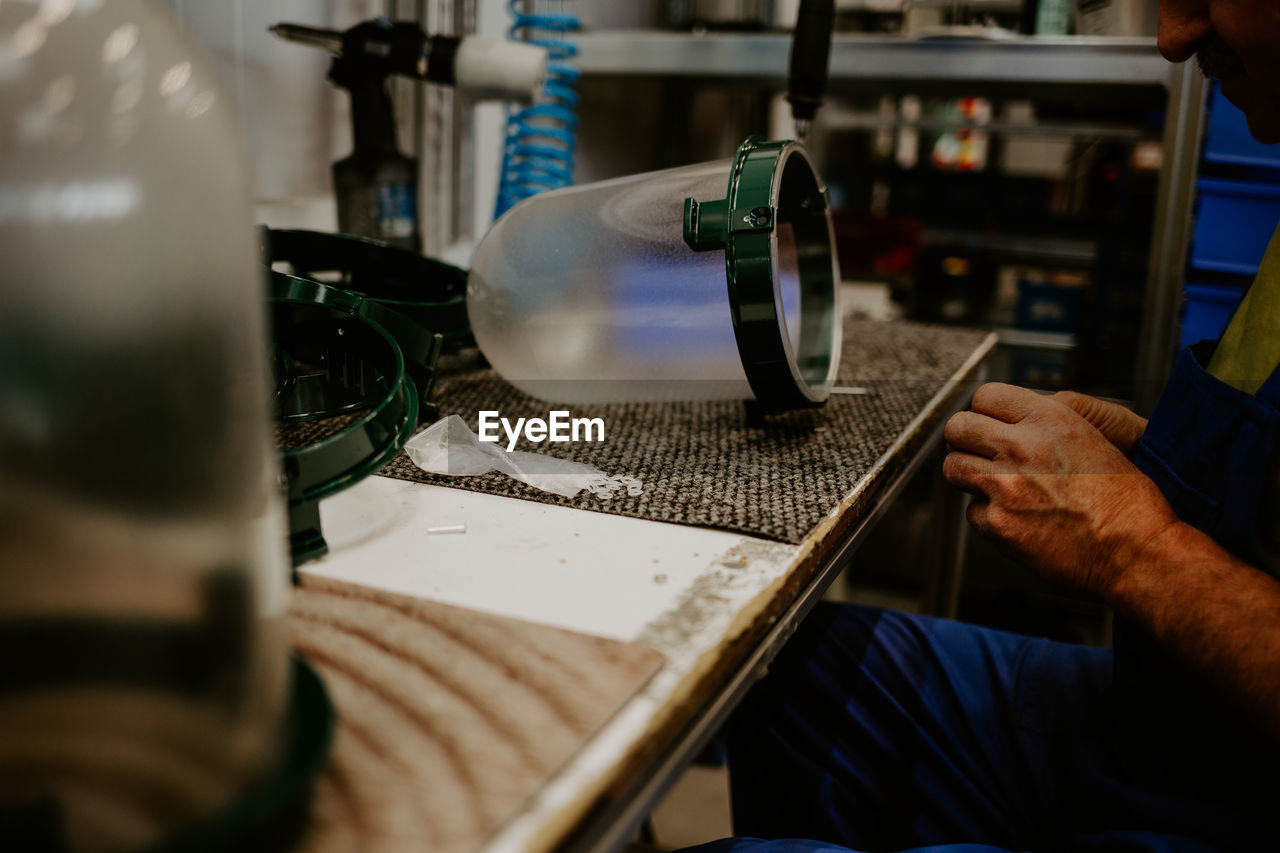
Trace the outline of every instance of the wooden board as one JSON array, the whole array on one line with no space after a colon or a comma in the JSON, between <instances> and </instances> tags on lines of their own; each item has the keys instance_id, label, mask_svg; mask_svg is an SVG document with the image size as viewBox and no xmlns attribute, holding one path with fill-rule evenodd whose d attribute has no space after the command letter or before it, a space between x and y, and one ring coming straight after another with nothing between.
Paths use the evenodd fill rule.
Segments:
<instances>
[{"instance_id":1,"label":"wooden board","mask_svg":"<svg viewBox=\"0 0 1280 853\"><path fill-rule=\"evenodd\" d=\"M492 837L661 667L661 655L648 648L389 593L309 575L292 598L290 628L295 645L316 666L337 709L339 724L330 765L317 786L312 829L304 848L309 853L336 851L476 850Z\"/></svg>"}]
</instances>

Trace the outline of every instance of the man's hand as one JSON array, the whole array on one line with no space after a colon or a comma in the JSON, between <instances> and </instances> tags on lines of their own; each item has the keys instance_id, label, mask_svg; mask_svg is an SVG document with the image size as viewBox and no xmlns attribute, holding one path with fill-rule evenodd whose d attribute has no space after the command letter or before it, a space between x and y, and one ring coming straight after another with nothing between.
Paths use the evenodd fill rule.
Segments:
<instances>
[{"instance_id":1,"label":"man's hand","mask_svg":"<svg viewBox=\"0 0 1280 853\"><path fill-rule=\"evenodd\" d=\"M974 397L972 411L956 413L946 425L945 436L952 449L944 462L943 475L954 485L977 496L968 509L969 520L978 531L995 540L1008 553L1044 575L1104 595L1137 549L1178 520L1155 485L1126 458L1146 422L1120 407L1080 395L1051 397L995 382L981 387ZM1098 419L1093 424L1075 406L1081 407Z\"/></svg>"},{"instance_id":2,"label":"man's hand","mask_svg":"<svg viewBox=\"0 0 1280 853\"><path fill-rule=\"evenodd\" d=\"M1148 420L1117 404L1072 391L1061 391L1052 395L1052 399L1062 402L1077 413L1103 434L1105 438L1127 456L1132 457L1133 451L1146 429Z\"/></svg>"}]
</instances>

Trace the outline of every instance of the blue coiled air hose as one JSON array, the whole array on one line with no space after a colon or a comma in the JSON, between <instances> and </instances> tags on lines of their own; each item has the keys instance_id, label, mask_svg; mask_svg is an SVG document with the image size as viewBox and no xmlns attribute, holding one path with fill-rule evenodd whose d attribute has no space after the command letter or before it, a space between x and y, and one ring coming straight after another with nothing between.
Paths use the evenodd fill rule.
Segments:
<instances>
[{"instance_id":1,"label":"blue coiled air hose","mask_svg":"<svg viewBox=\"0 0 1280 853\"><path fill-rule=\"evenodd\" d=\"M565 13L535 13L522 11L523 0L510 0L509 8L513 21L508 33L511 39L523 39L548 51L548 75L538 102L524 109L509 109L498 192L494 216L495 220L518 202L541 191L571 185L573 178L578 95L573 87L581 74L567 63L579 53L577 47L564 39L564 34L580 29L580 19Z\"/></svg>"}]
</instances>

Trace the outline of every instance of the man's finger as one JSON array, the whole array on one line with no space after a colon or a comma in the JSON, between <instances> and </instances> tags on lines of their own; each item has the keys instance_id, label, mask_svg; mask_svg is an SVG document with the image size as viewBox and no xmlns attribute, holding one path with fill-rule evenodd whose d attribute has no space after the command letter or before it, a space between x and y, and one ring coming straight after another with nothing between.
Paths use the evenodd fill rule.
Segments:
<instances>
[{"instance_id":1,"label":"man's finger","mask_svg":"<svg viewBox=\"0 0 1280 853\"><path fill-rule=\"evenodd\" d=\"M946 456L943 462L942 471L945 479L954 486L971 494L982 496L986 495L986 487L996 471L995 463L984 457L960 451L953 451Z\"/></svg>"},{"instance_id":2,"label":"man's finger","mask_svg":"<svg viewBox=\"0 0 1280 853\"><path fill-rule=\"evenodd\" d=\"M989 527L988 518L990 508L990 504L988 500L981 498L976 498L971 501L966 509L966 518L974 529L981 533L986 533Z\"/></svg>"},{"instance_id":3,"label":"man's finger","mask_svg":"<svg viewBox=\"0 0 1280 853\"><path fill-rule=\"evenodd\" d=\"M1070 391L1060 391L1052 395L1052 399L1062 403L1074 411L1102 433L1110 442L1128 455L1141 438L1147 425L1147 421L1134 413L1118 404Z\"/></svg>"},{"instance_id":4,"label":"man's finger","mask_svg":"<svg viewBox=\"0 0 1280 853\"><path fill-rule=\"evenodd\" d=\"M986 415L1007 423L1016 423L1024 419L1038 406L1044 404L1044 397L1027 389L1002 383L987 383L978 389L974 395L972 408L974 412Z\"/></svg>"},{"instance_id":5,"label":"man's finger","mask_svg":"<svg viewBox=\"0 0 1280 853\"><path fill-rule=\"evenodd\" d=\"M1100 431L1107 435L1113 431L1113 427L1118 426L1118 419L1111 405L1097 398L1072 391L1059 391L1052 395L1052 399L1062 403L1075 412Z\"/></svg>"},{"instance_id":6,"label":"man's finger","mask_svg":"<svg viewBox=\"0 0 1280 853\"><path fill-rule=\"evenodd\" d=\"M1061 390L1051 395L1053 399L1063 403L1075 411L1087 420L1094 421L1095 417L1101 414L1105 404L1099 398L1069 390Z\"/></svg>"},{"instance_id":7,"label":"man's finger","mask_svg":"<svg viewBox=\"0 0 1280 853\"><path fill-rule=\"evenodd\" d=\"M950 448L990 458L994 458L1008 447L1012 438L1009 424L988 416L969 411L955 413L944 426L944 436Z\"/></svg>"}]
</instances>

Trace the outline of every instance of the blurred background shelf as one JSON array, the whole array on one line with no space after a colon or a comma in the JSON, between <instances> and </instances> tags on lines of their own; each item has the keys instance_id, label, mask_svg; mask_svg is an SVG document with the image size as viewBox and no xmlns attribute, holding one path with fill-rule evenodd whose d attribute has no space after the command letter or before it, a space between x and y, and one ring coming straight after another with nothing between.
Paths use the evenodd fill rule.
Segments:
<instances>
[{"instance_id":1,"label":"blurred background shelf","mask_svg":"<svg viewBox=\"0 0 1280 853\"><path fill-rule=\"evenodd\" d=\"M908 317L1016 330L1019 296L1042 281L1087 274L1063 300L1081 300L1074 334L1080 343L1059 371L1031 373L1150 408L1179 338L1178 318L1203 113L1204 82L1196 70L1170 64L1158 54L1153 38L1004 36L984 39L838 33L833 41L828 97L808 140L836 207L842 270L847 278L885 280ZM579 179L591 180L728 156L739 139L751 132L790 137L789 111L781 97L791 40L786 32L665 31L650 29L600 29L577 35L583 101L597 105L580 123ZM974 162L938 162L947 145L975 148Z\"/></svg>"},{"instance_id":2,"label":"blurred background shelf","mask_svg":"<svg viewBox=\"0 0 1280 853\"><path fill-rule=\"evenodd\" d=\"M830 78L837 82L892 81L896 82L1003 83L1025 86L1056 84L1111 86L1168 86L1176 69L1156 53L1154 39L1118 37L1060 37L1014 36L988 40L837 34L832 43ZM789 33L686 33L634 30L585 32L574 38L581 50L576 64L587 75L636 75L721 77L774 84L781 88L785 81L790 42Z\"/></svg>"}]
</instances>

